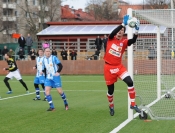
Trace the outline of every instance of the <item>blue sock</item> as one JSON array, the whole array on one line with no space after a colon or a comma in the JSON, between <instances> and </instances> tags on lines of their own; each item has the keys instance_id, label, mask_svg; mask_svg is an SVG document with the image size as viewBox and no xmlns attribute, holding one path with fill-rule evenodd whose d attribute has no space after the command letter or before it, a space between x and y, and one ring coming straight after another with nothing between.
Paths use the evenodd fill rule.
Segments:
<instances>
[{"instance_id":1,"label":"blue sock","mask_svg":"<svg viewBox=\"0 0 175 133\"><path fill-rule=\"evenodd\" d=\"M61 96L63 100L65 105L68 105L66 98L66 94L65 96L64 91L61 95Z\"/></svg>"},{"instance_id":2,"label":"blue sock","mask_svg":"<svg viewBox=\"0 0 175 133\"><path fill-rule=\"evenodd\" d=\"M39 88L35 88L36 92L36 97L39 98L40 98L40 89Z\"/></svg>"},{"instance_id":3,"label":"blue sock","mask_svg":"<svg viewBox=\"0 0 175 133\"><path fill-rule=\"evenodd\" d=\"M48 102L50 106L50 108L54 108L54 106L52 101L52 97L53 96L50 95L46 96Z\"/></svg>"}]
</instances>

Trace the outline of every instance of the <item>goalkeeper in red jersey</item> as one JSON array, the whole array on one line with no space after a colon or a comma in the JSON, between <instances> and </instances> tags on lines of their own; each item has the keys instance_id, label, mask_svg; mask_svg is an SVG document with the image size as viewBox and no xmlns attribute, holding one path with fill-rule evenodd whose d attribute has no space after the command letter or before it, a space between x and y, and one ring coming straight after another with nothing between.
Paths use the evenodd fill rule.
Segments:
<instances>
[{"instance_id":1,"label":"goalkeeper in red jersey","mask_svg":"<svg viewBox=\"0 0 175 133\"><path fill-rule=\"evenodd\" d=\"M131 103L130 108L135 110L136 112L140 113L141 111L137 106L135 102L135 91L133 83L133 81L130 76L126 69L123 65L121 61L122 61L122 56L124 52L127 48L129 46L136 42L137 36L139 29L139 24L140 26L139 19L137 22L135 28L135 33L132 39L124 39L123 36L125 32L126 28L125 27L129 18L129 15L125 15L123 19L123 23L117 27L112 31L108 37L108 40L106 48L106 52L104 56L105 63L104 68L104 76L106 83L108 89L107 96L109 103L110 115L113 116L114 114L114 106L113 99L114 87L114 83L118 81L116 80L119 78L124 81L127 85L128 87L128 91L130 98Z\"/></svg>"}]
</instances>

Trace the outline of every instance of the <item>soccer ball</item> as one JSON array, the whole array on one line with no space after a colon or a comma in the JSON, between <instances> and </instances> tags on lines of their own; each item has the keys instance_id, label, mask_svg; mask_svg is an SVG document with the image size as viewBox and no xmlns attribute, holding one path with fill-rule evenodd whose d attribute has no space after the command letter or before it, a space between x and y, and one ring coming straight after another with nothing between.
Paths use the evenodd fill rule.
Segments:
<instances>
[{"instance_id":1,"label":"soccer ball","mask_svg":"<svg viewBox=\"0 0 175 133\"><path fill-rule=\"evenodd\" d=\"M165 94L165 98L171 98L170 92L168 92Z\"/></svg>"},{"instance_id":2,"label":"soccer ball","mask_svg":"<svg viewBox=\"0 0 175 133\"><path fill-rule=\"evenodd\" d=\"M133 17L129 19L128 22L127 22L129 27L134 28L137 22L137 18Z\"/></svg>"}]
</instances>

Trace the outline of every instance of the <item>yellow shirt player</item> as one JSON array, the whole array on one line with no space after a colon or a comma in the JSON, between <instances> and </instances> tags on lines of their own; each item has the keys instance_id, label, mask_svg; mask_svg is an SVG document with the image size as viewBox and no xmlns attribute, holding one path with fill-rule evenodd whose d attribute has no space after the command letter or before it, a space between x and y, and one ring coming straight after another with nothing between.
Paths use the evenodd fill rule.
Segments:
<instances>
[{"instance_id":1,"label":"yellow shirt player","mask_svg":"<svg viewBox=\"0 0 175 133\"><path fill-rule=\"evenodd\" d=\"M13 78L14 77L25 87L27 94L29 93L28 88L26 84L22 79L21 75L16 64L15 60L11 57L10 53L6 53L5 56L5 58L7 62L9 67L7 68L3 68L4 72L6 70L10 71L9 72L6 76L4 80L5 85L6 85L9 90L7 93L7 94L11 94L12 92L12 90L8 81L8 80Z\"/></svg>"}]
</instances>

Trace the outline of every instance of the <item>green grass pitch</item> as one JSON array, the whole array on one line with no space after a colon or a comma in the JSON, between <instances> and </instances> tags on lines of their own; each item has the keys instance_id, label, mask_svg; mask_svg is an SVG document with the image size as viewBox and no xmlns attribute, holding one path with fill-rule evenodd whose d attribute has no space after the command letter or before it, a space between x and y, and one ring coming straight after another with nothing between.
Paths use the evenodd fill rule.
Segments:
<instances>
[{"instance_id":1,"label":"green grass pitch","mask_svg":"<svg viewBox=\"0 0 175 133\"><path fill-rule=\"evenodd\" d=\"M29 88L31 94L25 95L25 90L19 82L15 79L9 81L11 86L13 90L13 94L6 94L7 90L3 82L4 76L0 76L0 85L1 83L0 92L1 99L0 102L0 133L63 133L108 133L127 119L127 87L123 82L119 80L117 84L115 84L114 102L115 106L115 114L112 118L109 114L108 104L106 96L107 88L104 81L103 75L61 75L62 79L63 89L66 94L69 104L70 110L66 111L64 107L62 99L53 88L51 93L56 110L53 112L49 112L45 111L50 107L46 101L33 101L32 99L35 97L33 83L34 76L23 76L23 78ZM175 132L175 121L166 120L146 122L137 118L136 118L118 132L121 133L173 133ZM43 92L41 93L41 98L44 99Z\"/></svg>"}]
</instances>

